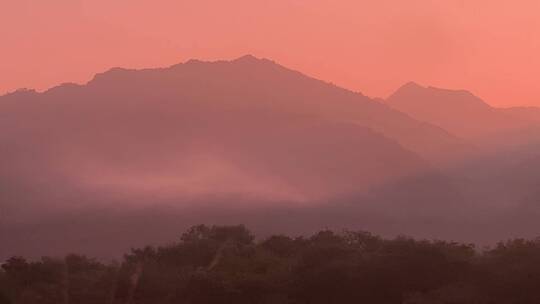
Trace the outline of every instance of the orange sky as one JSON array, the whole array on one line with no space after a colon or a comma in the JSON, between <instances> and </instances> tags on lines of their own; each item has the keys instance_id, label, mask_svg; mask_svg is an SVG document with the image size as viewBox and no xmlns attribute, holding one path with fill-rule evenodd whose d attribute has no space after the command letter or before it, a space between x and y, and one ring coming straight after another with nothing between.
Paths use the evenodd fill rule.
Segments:
<instances>
[{"instance_id":1,"label":"orange sky","mask_svg":"<svg viewBox=\"0 0 540 304\"><path fill-rule=\"evenodd\" d=\"M527 105L540 105L540 87L538 83L540 66L540 0L329 0L212 0L0 0L0 94L23 86L42 90L62 82L86 82L96 73L114 66L131 67L168 66L191 58L208 59L231 59L247 53L276 60L280 63L311 75L368 95L385 97L403 83L412 80L422 84L448 88L466 88L496 106Z\"/></svg>"}]
</instances>

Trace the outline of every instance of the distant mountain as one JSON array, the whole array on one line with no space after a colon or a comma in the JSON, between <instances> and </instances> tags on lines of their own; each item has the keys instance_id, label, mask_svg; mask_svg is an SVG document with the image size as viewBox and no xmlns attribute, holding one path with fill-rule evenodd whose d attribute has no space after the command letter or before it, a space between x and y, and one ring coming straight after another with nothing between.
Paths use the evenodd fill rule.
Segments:
<instances>
[{"instance_id":1,"label":"distant mountain","mask_svg":"<svg viewBox=\"0 0 540 304\"><path fill-rule=\"evenodd\" d=\"M500 111L505 113L508 115L520 120L527 121L531 123L540 123L540 108L538 107L512 107L508 108L503 108L499 109Z\"/></svg>"},{"instance_id":2,"label":"distant mountain","mask_svg":"<svg viewBox=\"0 0 540 304\"><path fill-rule=\"evenodd\" d=\"M43 252L36 248L61 239L66 242L55 246L56 250L68 250L74 246L98 243L118 225L124 227L115 239L123 249L134 245L132 234L141 242L157 238L154 234L145 239L137 218L144 218L146 228L150 217L130 217L151 206L165 211L171 205L177 217L194 224L218 218L232 210L246 210L226 217L244 223L265 217L265 212L276 210L285 225L289 208L293 208L298 218L307 221L298 224L299 230L320 225L335 217L330 214L354 214L350 222L366 219L376 222L377 216L369 217L375 206L400 205L400 219L416 212L437 212L437 206L451 206L461 199L450 181L432 165L468 150L463 143L440 128L418 121L375 100L295 72L268 60L247 56L231 61L204 62L193 60L164 69L129 70L116 68L96 76L86 85L64 84L42 93L24 90L0 97L0 199L0 228L11 233L0 233L1 243L10 245L10 252L0 252L0 257L19 252ZM94 223L102 223L105 230L96 229ZM261 223L264 231L272 223ZM386 196L393 202L382 202Z\"/></svg>"},{"instance_id":3,"label":"distant mountain","mask_svg":"<svg viewBox=\"0 0 540 304\"><path fill-rule=\"evenodd\" d=\"M534 182L538 166L537 149L532 141L536 116L523 109L494 109L468 92L421 87L412 83L403 87L385 102L343 89L288 69L269 60L245 56L231 61L204 62L195 60L161 69L131 70L116 68L97 75L86 85L64 84L41 93L25 89L0 97L0 241L0 258L13 254L57 254L74 248L103 249L104 255L157 240L166 242L187 225L202 223L246 223L262 232L302 232L327 226L364 228L391 234L410 233L418 236L486 240L491 234L490 221L497 217L512 223L506 216L516 209L505 209L538 198ZM473 147L491 134L505 141L517 138L516 133L527 134L518 140L529 144L525 147L487 156Z\"/></svg>"},{"instance_id":4,"label":"distant mountain","mask_svg":"<svg viewBox=\"0 0 540 304\"><path fill-rule=\"evenodd\" d=\"M518 129L511 130L505 134L501 134L499 141L503 141L505 140L516 144L523 149L524 148L529 150L531 149L540 151L540 107L513 107L511 108L500 108L499 111L508 115L521 122L521 124L525 124L525 126Z\"/></svg>"},{"instance_id":5,"label":"distant mountain","mask_svg":"<svg viewBox=\"0 0 540 304\"><path fill-rule=\"evenodd\" d=\"M97 76L88 86L99 86L104 90L116 89L132 82L148 87L154 87L156 94L173 94L180 98L189 100L196 98L212 103L224 104L230 106L256 108L263 111L270 109L294 114L314 116L323 119L349 123L367 127L383 135L396 141L404 147L429 160L437 161L463 154L468 148L464 143L440 128L415 120L359 93L352 92L312 78L295 71L290 70L269 60L256 58L249 55L232 61L204 62L193 60L166 69L138 71L115 69ZM170 92L175 85L174 91Z\"/></svg>"},{"instance_id":6,"label":"distant mountain","mask_svg":"<svg viewBox=\"0 0 540 304\"><path fill-rule=\"evenodd\" d=\"M431 87L424 87L412 82L401 87L387 99L387 104L393 108L403 112L418 120L427 122L440 127L459 137L478 141L487 138L492 138L501 133L506 133L526 128L536 121L540 121L538 114L531 114L529 109L520 108L506 109L498 109L491 106L469 92L462 90L450 90Z\"/></svg>"},{"instance_id":7,"label":"distant mountain","mask_svg":"<svg viewBox=\"0 0 540 304\"><path fill-rule=\"evenodd\" d=\"M423 158L440 160L463 148L461 142L441 129L418 121L360 94L351 92L292 71L268 60L247 56L231 61L203 62L194 60L164 69L130 70L116 68L98 75L86 85L65 84L45 92L21 91L0 98L0 123L1 167L9 169L0 177L7 186L4 195L15 201L25 198L30 201L49 197L56 202L85 192L130 195L134 193L152 193L167 197L195 197L199 195L241 193L272 200L306 201L356 193L364 193L371 188L434 172L432 166Z\"/></svg>"},{"instance_id":8,"label":"distant mountain","mask_svg":"<svg viewBox=\"0 0 540 304\"><path fill-rule=\"evenodd\" d=\"M535 194L534 176L540 169L538 159L540 155L540 109L532 107L498 108L493 107L469 92L461 90L451 90L428 87L423 87L415 83L408 83L400 88L386 100L388 105L417 119L440 127L476 146L476 154L451 170L447 170L446 174L458 181L460 192L471 201L479 205L488 205L494 208L514 206Z\"/></svg>"}]
</instances>

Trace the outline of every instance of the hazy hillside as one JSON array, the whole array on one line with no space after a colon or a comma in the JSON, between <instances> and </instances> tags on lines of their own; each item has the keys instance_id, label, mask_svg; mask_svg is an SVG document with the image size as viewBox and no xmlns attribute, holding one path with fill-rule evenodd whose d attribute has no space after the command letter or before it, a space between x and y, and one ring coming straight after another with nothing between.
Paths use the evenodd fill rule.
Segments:
<instances>
[{"instance_id":1,"label":"hazy hillside","mask_svg":"<svg viewBox=\"0 0 540 304\"><path fill-rule=\"evenodd\" d=\"M538 158L540 154L540 108L531 107L495 108L469 92L462 90L450 90L431 87L423 87L414 83L408 83L400 88L386 100L387 104L417 119L439 126L465 140L476 147L476 154L452 168L448 169L446 173L461 182L460 193L479 206L490 206L494 208L506 207L513 208L530 199L536 194L536 176L540 169Z\"/></svg>"},{"instance_id":2,"label":"hazy hillside","mask_svg":"<svg viewBox=\"0 0 540 304\"><path fill-rule=\"evenodd\" d=\"M92 191L156 191L169 194L195 195L211 192L260 194L278 199L302 200L361 192L368 188L430 171L430 165L420 158L442 159L460 145L459 141L442 130L417 121L359 94L344 90L286 69L272 62L248 56L234 61L209 63L194 61L164 69L134 71L117 69L98 75L87 86L63 85L43 93L19 92L2 97L0 102L2 134L0 139L3 146L2 161L12 171L5 178L7 183L31 181L34 185L43 184L44 191L65 190L69 184Z\"/></svg>"},{"instance_id":3,"label":"hazy hillside","mask_svg":"<svg viewBox=\"0 0 540 304\"><path fill-rule=\"evenodd\" d=\"M132 208L163 207L198 209L200 204L209 204L216 210L248 205L268 210L296 206L336 205L338 201L352 201L355 209L381 205L383 196L392 197L410 213L420 209L411 206L429 206L429 213L439 213L461 198L450 181L429 163L466 151L461 142L441 129L415 120L376 101L287 69L268 60L246 56L234 61L207 62L191 61L165 69L134 70L114 69L98 75L86 85L65 84L42 93L20 91L0 98L0 127L5 131L0 136L2 170L0 174L3 216L2 222L14 233L4 234L13 248L23 246L21 240L31 238L38 242L58 236L54 225L49 225L48 231L39 229L43 222L72 223L62 225L60 231L78 231L84 235L85 225L63 220L65 216L77 218L89 212L119 210L120 217ZM328 221L315 220L316 225L305 223L302 229L315 228ZM303 217L316 219L325 213L316 212ZM94 231L87 241L101 239ZM257 219L261 211L255 209L250 216ZM128 227L136 227L137 220L128 223ZM234 216L238 221L246 222L243 216ZM209 219L208 211L188 211L206 214ZM403 193L409 187L416 191Z\"/></svg>"},{"instance_id":4,"label":"hazy hillside","mask_svg":"<svg viewBox=\"0 0 540 304\"><path fill-rule=\"evenodd\" d=\"M499 109L491 106L479 98L467 91L461 90L452 90L429 87L423 87L414 83L408 83L400 88L386 100L391 107L408 114L412 117L438 126L461 138L478 141L491 138L496 138L498 134L525 129L540 121L535 112L536 108L521 108Z\"/></svg>"},{"instance_id":5,"label":"hazy hillside","mask_svg":"<svg viewBox=\"0 0 540 304\"><path fill-rule=\"evenodd\" d=\"M86 85L65 84L44 92L20 91L0 97L0 146L0 190L1 200L0 237L6 246L0 256L18 253L59 254L81 246L99 256L114 255L132 246L170 240L178 230L197 223L249 224L260 234L277 232L302 233L326 227L345 228L364 228L388 235L403 233L426 237L485 241L505 237L503 233L492 234L490 222L512 212L523 212L517 207L535 194L517 181L530 179L536 165L533 149L518 152L520 162L498 162L499 155L485 157L472 148L477 142L462 140L436 125L417 120L380 102L290 70L268 60L246 56L233 61L203 62L194 60L164 69L131 70L115 69L98 75ZM427 88L442 96L459 97L474 101L474 109L491 113L490 107L466 93ZM423 90L413 84L399 90ZM495 184L501 191L490 191Z\"/></svg>"}]
</instances>

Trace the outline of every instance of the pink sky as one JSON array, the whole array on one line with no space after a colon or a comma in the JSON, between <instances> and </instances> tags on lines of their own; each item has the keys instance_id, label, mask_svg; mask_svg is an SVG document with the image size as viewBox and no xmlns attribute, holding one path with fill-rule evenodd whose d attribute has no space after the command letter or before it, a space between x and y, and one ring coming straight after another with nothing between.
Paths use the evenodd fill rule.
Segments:
<instances>
[{"instance_id":1,"label":"pink sky","mask_svg":"<svg viewBox=\"0 0 540 304\"><path fill-rule=\"evenodd\" d=\"M63 82L85 83L96 73L115 66L141 68L173 65L191 58L208 59L231 59L249 53L259 57L265 57L313 76L371 96L385 97L402 84L410 80L438 87L467 89L496 106L531 105L540 106L540 87L538 83L540 67L540 0L497 1L491 0L293 0L285 1L233 0L0 0L0 94L23 87L42 90Z\"/></svg>"}]
</instances>

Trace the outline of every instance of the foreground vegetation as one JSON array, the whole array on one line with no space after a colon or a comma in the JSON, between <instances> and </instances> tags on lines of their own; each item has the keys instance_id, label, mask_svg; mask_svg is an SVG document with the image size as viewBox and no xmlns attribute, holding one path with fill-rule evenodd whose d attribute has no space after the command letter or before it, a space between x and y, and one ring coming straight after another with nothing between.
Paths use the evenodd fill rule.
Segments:
<instances>
[{"instance_id":1,"label":"foreground vegetation","mask_svg":"<svg viewBox=\"0 0 540 304\"><path fill-rule=\"evenodd\" d=\"M69 255L62 259L44 258L38 261L28 261L20 257L13 257L4 263L0 272L0 304L76 303L81 304L212 303L406 303L453 304L540 303L540 240L512 240L482 251L476 250L473 245L440 241L421 241L403 237L388 240L363 232L342 232L322 231L308 238L294 238L278 235L256 242L250 232L243 226L209 227L203 225L193 227L183 234L178 243L156 248L150 247L132 250L121 262L104 263L79 255Z\"/></svg>"}]
</instances>

